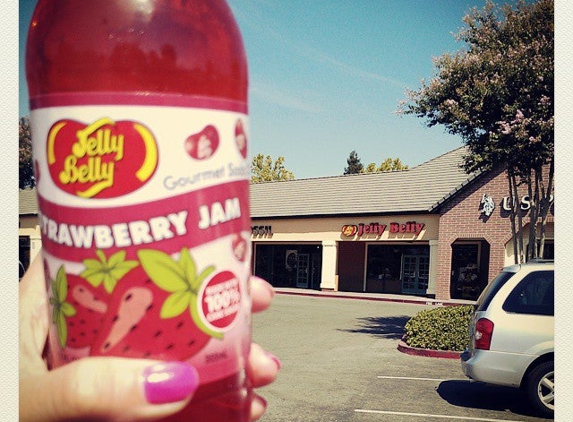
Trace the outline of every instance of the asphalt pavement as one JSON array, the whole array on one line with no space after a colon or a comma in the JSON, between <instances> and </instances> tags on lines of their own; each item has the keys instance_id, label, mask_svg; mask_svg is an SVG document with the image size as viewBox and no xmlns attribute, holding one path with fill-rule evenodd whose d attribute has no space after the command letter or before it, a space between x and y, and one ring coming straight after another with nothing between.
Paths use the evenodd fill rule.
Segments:
<instances>
[{"instance_id":1,"label":"asphalt pavement","mask_svg":"<svg viewBox=\"0 0 573 422\"><path fill-rule=\"evenodd\" d=\"M471 383L464 377L458 360L408 355L397 350L405 323L414 315L422 310L441 305L424 300L408 303L377 299L326 296L322 294L302 295L282 291L275 298L270 309L253 317L253 339L281 359L282 369L276 382L259 391L269 403L267 414L263 417L262 422L345 422L413 422L436 421L534 422L547 421L532 414L519 392L513 389L487 386L477 383Z\"/></svg>"}]
</instances>

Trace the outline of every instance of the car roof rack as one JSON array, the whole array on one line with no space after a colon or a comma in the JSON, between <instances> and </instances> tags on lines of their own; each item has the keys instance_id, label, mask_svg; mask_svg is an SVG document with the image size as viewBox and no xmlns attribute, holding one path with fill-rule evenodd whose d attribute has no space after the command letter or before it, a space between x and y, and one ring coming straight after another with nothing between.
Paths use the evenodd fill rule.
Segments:
<instances>
[{"instance_id":1,"label":"car roof rack","mask_svg":"<svg viewBox=\"0 0 573 422\"><path fill-rule=\"evenodd\" d=\"M554 263L554 259L535 258L533 258L526 262L529 263Z\"/></svg>"}]
</instances>

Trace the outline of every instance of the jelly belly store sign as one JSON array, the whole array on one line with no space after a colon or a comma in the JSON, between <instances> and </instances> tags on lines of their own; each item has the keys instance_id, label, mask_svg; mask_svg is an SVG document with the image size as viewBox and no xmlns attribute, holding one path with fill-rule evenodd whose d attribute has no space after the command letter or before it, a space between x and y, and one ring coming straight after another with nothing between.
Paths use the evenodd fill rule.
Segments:
<instances>
[{"instance_id":1,"label":"jelly belly store sign","mask_svg":"<svg viewBox=\"0 0 573 422\"><path fill-rule=\"evenodd\" d=\"M413 234L417 237L425 227L425 223L418 223L414 221L403 223L392 222L387 225L374 222L368 224L360 223L357 225L344 225L341 230L342 235L349 237L355 237L370 236L380 237L386 231L392 234Z\"/></svg>"}]
</instances>

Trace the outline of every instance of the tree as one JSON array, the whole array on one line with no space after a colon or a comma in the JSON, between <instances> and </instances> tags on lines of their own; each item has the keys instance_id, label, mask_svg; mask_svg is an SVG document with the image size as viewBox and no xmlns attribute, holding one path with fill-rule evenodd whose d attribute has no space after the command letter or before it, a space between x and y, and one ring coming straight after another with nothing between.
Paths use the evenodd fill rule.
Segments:
<instances>
[{"instance_id":1,"label":"tree","mask_svg":"<svg viewBox=\"0 0 573 422\"><path fill-rule=\"evenodd\" d=\"M427 83L423 81L419 91L408 90L406 94L408 99L400 105L399 112L425 118L428 126L443 125L449 133L460 135L470 151L464 158L464 169L469 173L503 167L507 175L510 204L514 204L510 215L517 263L523 260L523 217L517 196L519 186L525 185L531 201L528 259L543 254L546 223L553 196L554 152L554 0L539 0L532 4L521 0L513 7L509 5L497 6L489 0L481 11L474 7L463 19L466 26L457 34L457 39L466 43L466 47L455 54L444 54L435 60L438 75ZM541 223L540 248L535 247L539 219Z\"/></svg>"},{"instance_id":2,"label":"tree","mask_svg":"<svg viewBox=\"0 0 573 422\"><path fill-rule=\"evenodd\" d=\"M262 154L258 154L253 159L251 165L251 183L259 183L271 181L292 180L295 178L293 173L285 168L284 165L285 158L281 156L277 158L277 160L273 162L272 156L268 155L266 157Z\"/></svg>"},{"instance_id":3,"label":"tree","mask_svg":"<svg viewBox=\"0 0 573 422\"><path fill-rule=\"evenodd\" d=\"M32 146L29 117L22 117L19 121L19 189L33 188L35 185L35 180L33 167Z\"/></svg>"},{"instance_id":4,"label":"tree","mask_svg":"<svg viewBox=\"0 0 573 422\"><path fill-rule=\"evenodd\" d=\"M344 170L344 175L361 173L363 169L363 166L360 159L357 154L355 150L351 151L348 159L347 160L347 165L348 165Z\"/></svg>"},{"instance_id":5,"label":"tree","mask_svg":"<svg viewBox=\"0 0 573 422\"><path fill-rule=\"evenodd\" d=\"M408 165L404 165L399 158L393 159L388 157L377 167L375 163L370 163L362 169L361 173L373 173L395 171L399 171L406 170L410 167Z\"/></svg>"}]
</instances>

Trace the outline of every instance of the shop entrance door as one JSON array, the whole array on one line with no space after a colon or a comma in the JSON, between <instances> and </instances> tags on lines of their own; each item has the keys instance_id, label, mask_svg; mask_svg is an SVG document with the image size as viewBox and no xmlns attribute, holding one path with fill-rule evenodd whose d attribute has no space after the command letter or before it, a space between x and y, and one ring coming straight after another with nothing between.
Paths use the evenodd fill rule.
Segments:
<instances>
[{"instance_id":1,"label":"shop entrance door","mask_svg":"<svg viewBox=\"0 0 573 422\"><path fill-rule=\"evenodd\" d=\"M297 262L297 281L296 283L298 288L309 288L309 254L305 253L298 253Z\"/></svg>"},{"instance_id":2,"label":"shop entrance door","mask_svg":"<svg viewBox=\"0 0 573 422\"><path fill-rule=\"evenodd\" d=\"M429 274L429 256L409 255L403 255L402 264L402 293L415 294L426 294L428 286Z\"/></svg>"},{"instance_id":3,"label":"shop entrance door","mask_svg":"<svg viewBox=\"0 0 573 422\"><path fill-rule=\"evenodd\" d=\"M451 282L451 292L452 298L459 299L476 300L481 292L483 286L481 273L480 269L482 249L482 243L457 242L452 245Z\"/></svg>"}]
</instances>

